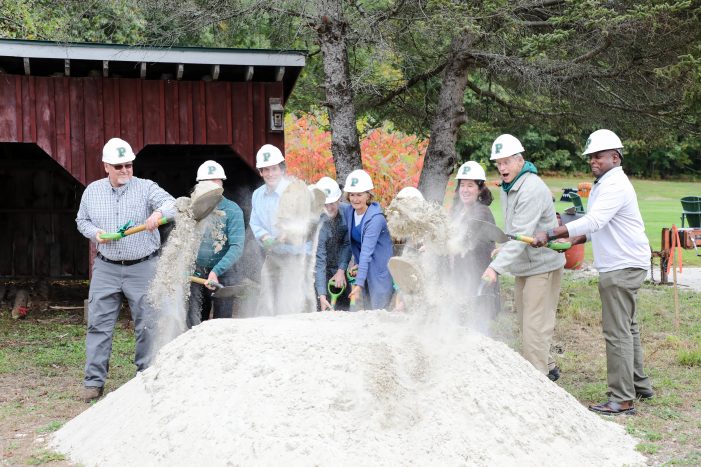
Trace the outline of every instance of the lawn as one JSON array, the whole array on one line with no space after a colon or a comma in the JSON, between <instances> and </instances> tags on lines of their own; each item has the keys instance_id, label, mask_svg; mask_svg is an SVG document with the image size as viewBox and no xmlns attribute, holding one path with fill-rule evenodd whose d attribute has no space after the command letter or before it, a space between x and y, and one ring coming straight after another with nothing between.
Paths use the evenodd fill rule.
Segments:
<instances>
[{"instance_id":1,"label":"lawn","mask_svg":"<svg viewBox=\"0 0 701 467\"><path fill-rule=\"evenodd\" d=\"M637 194L642 216L645 223L645 230L653 250L659 251L661 243L661 228L675 225L681 228L681 206L680 199L685 196L694 195L701 195L701 183L645 180L632 180ZM592 182L590 177L572 178L544 177L544 180L551 190L556 200L556 211L562 212L573 204L559 201L563 188L576 188L580 182ZM495 200L491 207L498 225L503 226L498 188L493 187L492 190ZM694 250L683 250L683 264L690 266L701 266L701 257L696 256ZM592 262L591 246L587 243L586 250L586 260ZM655 276L659 281L659 267L655 267ZM490 180L497 178L495 174L489 174ZM654 264L659 265L659 260ZM584 202L586 208L586 198Z\"/></svg>"}]
</instances>

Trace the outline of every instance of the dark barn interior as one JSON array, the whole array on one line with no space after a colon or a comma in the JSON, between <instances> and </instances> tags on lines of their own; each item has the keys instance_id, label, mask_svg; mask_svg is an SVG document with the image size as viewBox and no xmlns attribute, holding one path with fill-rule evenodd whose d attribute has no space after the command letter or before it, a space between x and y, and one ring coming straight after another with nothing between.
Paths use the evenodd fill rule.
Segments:
<instances>
[{"instance_id":1,"label":"dark barn interior","mask_svg":"<svg viewBox=\"0 0 701 467\"><path fill-rule=\"evenodd\" d=\"M9 143L0 143L0 215L3 219L3 227L0 231L0 275L19 279L32 277L61 278L69 277L86 278L88 273L88 242L76 229L75 218L84 187L35 144Z\"/></svg>"}]
</instances>

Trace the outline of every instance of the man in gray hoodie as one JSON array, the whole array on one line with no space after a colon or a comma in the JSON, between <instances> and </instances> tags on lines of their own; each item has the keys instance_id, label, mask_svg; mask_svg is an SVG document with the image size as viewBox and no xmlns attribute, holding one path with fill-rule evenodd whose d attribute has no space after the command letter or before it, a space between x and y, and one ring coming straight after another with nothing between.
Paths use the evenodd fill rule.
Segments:
<instances>
[{"instance_id":1,"label":"man in gray hoodie","mask_svg":"<svg viewBox=\"0 0 701 467\"><path fill-rule=\"evenodd\" d=\"M554 381L560 377L560 371L550 353L550 348L555 325L555 318L565 260L564 256L550 249L535 249L520 241L509 241L502 246L483 274L485 280L495 282L499 274L509 272L515 276L515 302L522 339L522 356L538 370ZM505 231L510 234L532 235L537 232L555 228L558 224L550 190L538 176L535 166L523 158L524 148L518 139L511 135L505 134L498 137L492 145L491 158L495 163L502 179L501 202Z\"/></svg>"}]
</instances>

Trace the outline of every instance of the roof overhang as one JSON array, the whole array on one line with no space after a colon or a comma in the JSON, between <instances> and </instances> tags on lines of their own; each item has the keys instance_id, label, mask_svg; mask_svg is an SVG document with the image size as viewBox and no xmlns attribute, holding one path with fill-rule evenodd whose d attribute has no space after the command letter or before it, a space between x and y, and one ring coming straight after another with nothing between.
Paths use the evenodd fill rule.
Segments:
<instances>
[{"instance_id":1,"label":"roof overhang","mask_svg":"<svg viewBox=\"0 0 701 467\"><path fill-rule=\"evenodd\" d=\"M306 52L296 50L243 49L133 46L105 44L73 43L0 39L0 72L41 76L93 76L156 79L284 82L285 98L289 95L306 61Z\"/></svg>"}]
</instances>

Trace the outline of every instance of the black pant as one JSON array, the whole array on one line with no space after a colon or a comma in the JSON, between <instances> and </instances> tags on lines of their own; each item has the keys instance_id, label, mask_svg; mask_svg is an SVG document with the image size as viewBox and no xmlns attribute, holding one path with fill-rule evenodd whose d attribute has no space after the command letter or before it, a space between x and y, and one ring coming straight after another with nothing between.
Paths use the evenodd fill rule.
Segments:
<instances>
[{"instance_id":1,"label":"black pant","mask_svg":"<svg viewBox=\"0 0 701 467\"><path fill-rule=\"evenodd\" d=\"M188 307L187 326L190 328L210 318L210 312L213 307L213 318L232 318L233 315L234 297L220 298L212 298L212 291L203 285L195 283L191 283L190 296ZM234 275L231 269L218 277L219 283L225 286L234 285L235 281ZM200 267L196 267L196 275L206 279L208 277L210 270Z\"/></svg>"}]
</instances>

